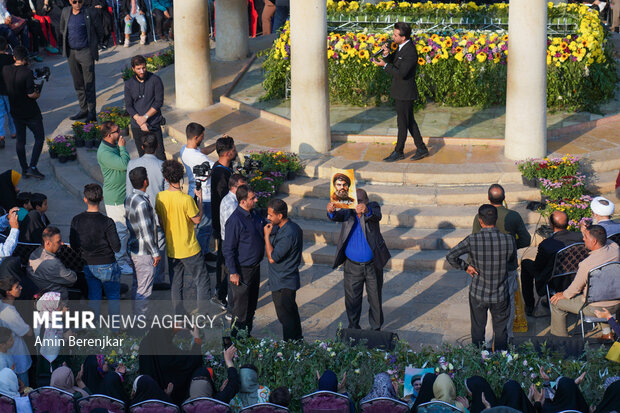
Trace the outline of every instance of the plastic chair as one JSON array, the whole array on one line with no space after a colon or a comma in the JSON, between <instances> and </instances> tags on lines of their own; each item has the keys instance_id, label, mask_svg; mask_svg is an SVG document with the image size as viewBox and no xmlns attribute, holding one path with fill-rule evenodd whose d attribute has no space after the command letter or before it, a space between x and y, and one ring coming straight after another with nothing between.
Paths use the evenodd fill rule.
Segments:
<instances>
[{"instance_id":1,"label":"plastic chair","mask_svg":"<svg viewBox=\"0 0 620 413\"><path fill-rule=\"evenodd\" d=\"M289 412L289 409L275 404L269 403L258 403L244 408L240 410L240 413L282 413Z\"/></svg>"},{"instance_id":2,"label":"plastic chair","mask_svg":"<svg viewBox=\"0 0 620 413\"><path fill-rule=\"evenodd\" d=\"M409 413L409 408L407 403L397 400L389 398L384 398L382 397L373 399L360 403L360 412L367 413Z\"/></svg>"},{"instance_id":3,"label":"plastic chair","mask_svg":"<svg viewBox=\"0 0 620 413\"><path fill-rule=\"evenodd\" d=\"M179 408L175 405L170 403L158 400L150 399L130 406L129 411L131 413L178 413L180 412Z\"/></svg>"},{"instance_id":4,"label":"plastic chair","mask_svg":"<svg viewBox=\"0 0 620 413\"><path fill-rule=\"evenodd\" d=\"M303 413L349 413L350 409L350 406L348 397L338 393L327 391L319 391L303 396L301 399Z\"/></svg>"},{"instance_id":5,"label":"plastic chair","mask_svg":"<svg viewBox=\"0 0 620 413\"><path fill-rule=\"evenodd\" d=\"M0 393L0 412L12 413L17 412L16 408L16 404L15 400L11 397Z\"/></svg>"},{"instance_id":6,"label":"plastic chair","mask_svg":"<svg viewBox=\"0 0 620 413\"><path fill-rule=\"evenodd\" d=\"M203 412L224 413L229 413L230 409L229 405L225 403L211 398L204 397L200 397L184 402L181 407L183 412L188 413L199 413Z\"/></svg>"},{"instance_id":7,"label":"plastic chair","mask_svg":"<svg viewBox=\"0 0 620 413\"><path fill-rule=\"evenodd\" d=\"M606 323L608 319L602 318L598 318L594 316L584 316L583 309L589 304L604 301L609 301L620 300L620 262L615 261L603 264L588 271L587 288L587 292L584 303L579 312L581 323L581 327L582 337L585 338L584 322L591 323Z\"/></svg>"},{"instance_id":8,"label":"plastic chair","mask_svg":"<svg viewBox=\"0 0 620 413\"><path fill-rule=\"evenodd\" d=\"M126 409L124 402L120 400L101 394L95 394L79 399L77 403L78 407L78 411L81 413L89 413L93 410L97 408L102 408L112 413L124 413Z\"/></svg>"},{"instance_id":9,"label":"plastic chair","mask_svg":"<svg viewBox=\"0 0 620 413\"><path fill-rule=\"evenodd\" d=\"M588 253L587 249L585 247L584 243L575 243L560 249L555 255L554 265L551 277L546 285L547 297L550 303L551 292L549 285L555 280L575 275L577 271L579 263L587 257Z\"/></svg>"},{"instance_id":10,"label":"plastic chair","mask_svg":"<svg viewBox=\"0 0 620 413\"><path fill-rule=\"evenodd\" d=\"M462 412L458 408L448 403L441 401L433 401L425 403L418 405L418 413L443 413Z\"/></svg>"},{"instance_id":11,"label":"plastic chair","mask_svg":"<svg viewBox=\"0 0 620 413\"><path fill-rule=\"evenodd\" d=\"M75 413L76 409L74 397L72 393L48 386L35 389L28 394L29 399L34 413L50 412L59 413Z\"/></svg>"}]
</instances>

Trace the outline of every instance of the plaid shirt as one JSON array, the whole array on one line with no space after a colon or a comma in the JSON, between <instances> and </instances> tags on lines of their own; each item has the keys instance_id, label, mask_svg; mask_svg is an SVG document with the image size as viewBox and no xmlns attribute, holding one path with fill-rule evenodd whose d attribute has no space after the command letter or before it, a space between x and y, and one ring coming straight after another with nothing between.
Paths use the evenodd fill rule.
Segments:
<instances>
[{"instance_id":1,"label":"plaid shirt","mask_svg":"<svg viewBox=\"0 0 620 413\"><path fill-rule=\"evenodd\" d=\"M134 189L132 194L127 197L124 204L126 221L129 232L128 248L129 252L139 255L149 255L155 257L159 256L159 250L157 244L156 222L154 212L147 194L141 190Z\"/></svg>"},{"instance_id":2,"label":"plaid shirt","mask_svg":"<svg viewBox=\"0 0 620 413\"><path fill-rule=\"evenodd\" d=\"M471 264L479 273L473 277L470 287L470 296L481 302L490 303L498 303L508 298L508 291L506 283L507 277L507 263L517 256L515 239L511 235L503 234L496 228L484 228L478 233L470 235L449 251L446 257L447 261L455 268L466 270L470 264L459 257L468 253L471 260Z\"/></svg>"}]
</instances>

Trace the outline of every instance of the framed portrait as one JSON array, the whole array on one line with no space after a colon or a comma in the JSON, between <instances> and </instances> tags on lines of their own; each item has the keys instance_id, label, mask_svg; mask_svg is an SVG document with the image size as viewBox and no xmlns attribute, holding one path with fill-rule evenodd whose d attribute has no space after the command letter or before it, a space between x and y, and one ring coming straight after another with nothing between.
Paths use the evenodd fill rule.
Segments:
<instances>
[{"instance_id":1,"label":"framed portrait","mask_svg":"<svg viewBox=\"0 0 620 413\"><path fill-rule=\"evenodd\" d=\"M354 171L353 169L341 170L334 169L330 182L330 200L336 208L347 209L355 209L357 206L357 197Z\"/></svg>"}]
</instances>

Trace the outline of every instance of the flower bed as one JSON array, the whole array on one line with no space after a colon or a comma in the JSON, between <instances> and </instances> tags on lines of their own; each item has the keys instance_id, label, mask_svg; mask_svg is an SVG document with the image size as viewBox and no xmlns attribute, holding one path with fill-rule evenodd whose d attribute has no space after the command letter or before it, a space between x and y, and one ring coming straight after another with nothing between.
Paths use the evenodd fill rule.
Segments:
<instances>
[{"instance_id":1,"label":"flower bed","mask_svg":"<svg viewBox=\"0 0 620 413\"><path fill-rule=\"evenodd\" d=\"M261 163L261 167L259 171L248 176L249 184L256 193L258 200L257 207L262 208L266 208L268 203L277 193L279 188L285 180L300 171L302 167L298 155L292 153L280 151L262 151L249 154L250 158Z\"/></svg>"},{"instance_id":2,"label":"flower bed","mask_svg":"<svg viewBox=\"0 0 620 413\"><path fill-rule=\"evenodd\" d=\"M412 36L417 48L419 59L417 82L420 95L419 105L432 101L451 106L486 106L505 103L506 89L508 35L504 32L469 31L442 35L418 32ZM548 38L547 63L547 106L555 109L592 110L598 105L613 97L617 77L611 46L606 42L604 31L597 14L585 6L560 4L550 7L551 13L568 13L578 22L576 34ZM334 102L363 106L371 104L377 105L389 101L390 77L382 70L371 63L371 56L379 51L381 44L390 38L390 33L331 33L327 38L330 99ZM287 23L280 36L268 52L264 63L266 99L283 97L290 72L290 29ZM455 8L464 13L471 5L426 5L417 7L433 8L449 14ZM418 3L399 3L409 5L404 11L415 14ZM493 10L505 12L507 5L493 5ZM377 13L386 11L377 7Z\"/></svg>"},{"instance_id":3,"label":"flower bed","mask_svg":"<svg viewBox=\"0 0 620 413\"><path fill-rule=\"evenodd\" d=\"M97 117L100 124L107 121L111 121L116 123L120 129L126 129L129 127L131 119L129 115L125 109L117 106L110 106L112 107L107 107L98 113Z\"/></svg>"},{"instance_id":4,"label":"flower bed","mask_svg":"<svg viewBox=\"0 0 620 413\"><path fill-rule=\"evenodd\" d=\"M151 55L145 56L147 61L146 67L149 72L154 72L162 68L170 65L174 63L174 48L171 47L162 51L155 53ZM134 74L131 66L126 66L121 72L122 79L127 80L133 76Z\"/></svg>"},{"instance_id":5,"label":"flower bed","mask_svg":"<svg viewBox=\"0 0 620 413\"><path fill-rule=\"evenodd\" d=\"M59 159L58 160L62 163L66 162L70 160L75 160L77 157L76 146L73 137L69 136L62 135L58 135L57 137L51 138L46 139L46 141L50 155L50 157Z\"/></svg>"}]
</instances>

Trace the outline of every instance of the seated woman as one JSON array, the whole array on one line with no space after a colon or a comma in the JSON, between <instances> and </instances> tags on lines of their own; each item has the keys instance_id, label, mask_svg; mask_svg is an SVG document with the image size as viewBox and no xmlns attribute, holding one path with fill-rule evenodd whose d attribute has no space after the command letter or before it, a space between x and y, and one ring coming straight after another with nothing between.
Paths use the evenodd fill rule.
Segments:
<instances>
[{"instance_id":1,"label":"seated woman","mask_svg":"<svg viewBox=\"0 0 620 413\"><path fill-rule=\"evenodd\" d=\"M103 355L88 355L83 363L83 380L86 386L94 393L100 393L100 388L103 377L107 369L107 363L106 363Z\"/></svg>"},{"instance_id":2,"label":"seated woman","mask_svg":"<svg viewBox=\"0 0 620 413\"><path fill-rule=\"evenodd\" d=\"M466 398L456 396L456 389L452 380L448 374L442 373L436 379L433 385L433 389L434 397L431 401L442 401L454 406L462 412L467 412L468 403Z\"/></svg>"},{"instance_id":3,"label":"seated woman","mask_svg":"<svg viewBox=\"0 0 620 413\"><path fill-rule=\"evenodd\" d=\"M509 407L525 413L535 413L534 407L521 387L520 384L513 380L509 380L504 384L498 405L500 406Z\"/></svg>"},{"instance_id":4,"label":"seated woman","mask_svg":"<svg viewBox=\"0 0 620 413\"><path fill-rule=\"evenodd\" d=\"M127 404L129 399L123 385L124 380L124 376L126 373L126 367L122 363L113 371L109 371L104 375L100 384L99 393L122 401Z\"/></svg>"},{"instance_id":5,"label":"seated woman","mask_svg":"<svg viewBox=\"0 0 620 413\"><path fill-rule=\"evenodd\" d=\"M318 391L329 391L337 393L341 393L349 398L350 406L350 412L355 413L355 405L353 401L349 396L346 391L346 371L343 375L343 378L341 382L338 382L337 375L333 371L329 370L325 370L323 375L319 375L318 370L316 373L318 381Z\"/></svg>"},{"instance_id":6,"label":"seated woman","mask_svg":"<svg viewBox=\"0 0 620 413\"><path fill-rule=\"evenodd\" d=\"M433 373L425 373L422 378L422 383L419 391L415 401L411 409L411 413L416 413L419 405L425 403L430 402L434 396L433 390L433 386L437 376Z\"/></svg>"},{"instance_id":7,"label":"seated woman","mask_svg":"<svg viewBox=\"0 0 620 413\"><path fill-rule=\"evenodd\" d=\"M218 400L228 404L238 392L240 387L240 381L239 374L233 363L233 359L236 353L236 348L231 346L224 351L224 358L227 369L227 377L219 392L215 392L216 387L211 369L208 369L202 366L193 372L189 390L189 400L201 397L206 397Z\"/></svg>"},{"instance_id":8,"label":"seated woman","mask_svg":"<svg viewBox=\"0 0 620 413\"><path fill-rule=\"evenodd\" d=\"M388 398L396 400L400 400L397 396L395 387L390 377L387 373L382 372L375 375L373 385L371 390L365 397L360 400L360 404L367 401L377 398Z\"/></svg>"},{"instance_id":9,"label":"seated woman","mask_svg":"<svg viewBox=\"0 0 620 413\"><path fill-rule=\"evenodd\" d=\"M169 403L172 403L170 396L173 387L171 383L168 386L165 392L164 391L153 378L147 375L140 375L133 381L131 403L133 405L148 400L157 400Z\"/></svg>"},{"instance_id":10,"label":"seated woman","mask_svg":"<svg viewBox=\"0 0 620 413\"><path fill-rule=\"evenodd\" d=\"M589 408L578 386L583 379L585 373L575 380L565 377L560 377L556 382L555 394L552 400L544 398L545 392L544 387L540 394L534 387L532 390L536 401L535 405L536 410L545 413L556 413L568 410L576 410L583 413L589 413ZM545 381L549 377L543 377Z\"/></svg>"},{"instance_id":11,"label":"seated woman","mask_svg":"<svg viewBox=\"0 0 620 413\"><path fill-rule=\"evenodd\" d=\"M77 399L88 396L91 393L82 380L83 372L83 365L81 368L76 378L70 368L66 366L62 366L55 369L52 373L50 382L50 386L54 387L58 389L72 393L74 398Z\"/></svg>"},{"instance_id":12,"label":"seated woman","mask_svg":"<svg viewBox=\"0 0 620 413\"><path fill-rule=\"evenodd\" d=\"M469 406L469 411L472 413L481 413L485 408L497 406L498 404L496 396L490 385L483 377L478 376L474 376L465 380L465 386L472 400ZM483 397L485 402L483 402Z\"/></svg>"},{"instance_id":13,"label":"seated woman","mask_svg":"<svg viewBox=\"0 0 620 413\"><path fill-rule=\"evenodd\" d=\"M240 389L236 396L231 400L230 404L232 412L239 412L242 408L259 403L264 403L268 401L270 392L270 388L258 384L258 369L252 364L246 364L240 368L239 377L240 375Z\"/></svg>"},{"instance_id":14,"label":"seated woman","mask_svg":"<svg viewBox=\"0 0 620 413\"><path fill-rule=\"evenodd\" d=\"M28 396L21 396L19 389L19 384L17 376L14 371L8 368L5 368L0 371L0 393L4 395L12 398L15 400L17 413L32 413L31 405Z\"/></svg>"},{"instance_id":15,"label":"seated woman","mask_svg":"<svg viewBox=\"0 0 620 413\"><path fill-rule=\"evenodd\" d=\"M283 407L288 408L290 404L292 397L289 390L286 386L281 386L271 391L269 398L269 403L271 403ZM355 413L352 410L351 413Z\"/></svg>"},{"instance_id":16,"label":"seated woman","mask_svg":"<svg viewBox=\"0 0 620 413\"><path fill-rule=\"evenodd\" d=\"M601 401L596 407L595 413L620 412L620 378L616 377L616 380L609 384L605 383L607 384L603 397Z\"/></svg>"},{"instance_id":17,"label":"seated woman","mask_svg":"<svg viewBox=\"0 0 620 413\"><path fill-rule=\"evenodd\" d=\"M40 337L42 345L38 348L37 367L36 365L37 378L37 386L50 386L51 372L66 363L70 362L69 357L65 355L60 355L61 348L59 340L72 332L68 330L64 333L62 328L46 328L43 326L38 326L35 330L35 336ZM67 308L61 299L61 293L57 292L47 292L37 301L36 308L40 312L66 311Z\"/></svg>"}]
</instances>

